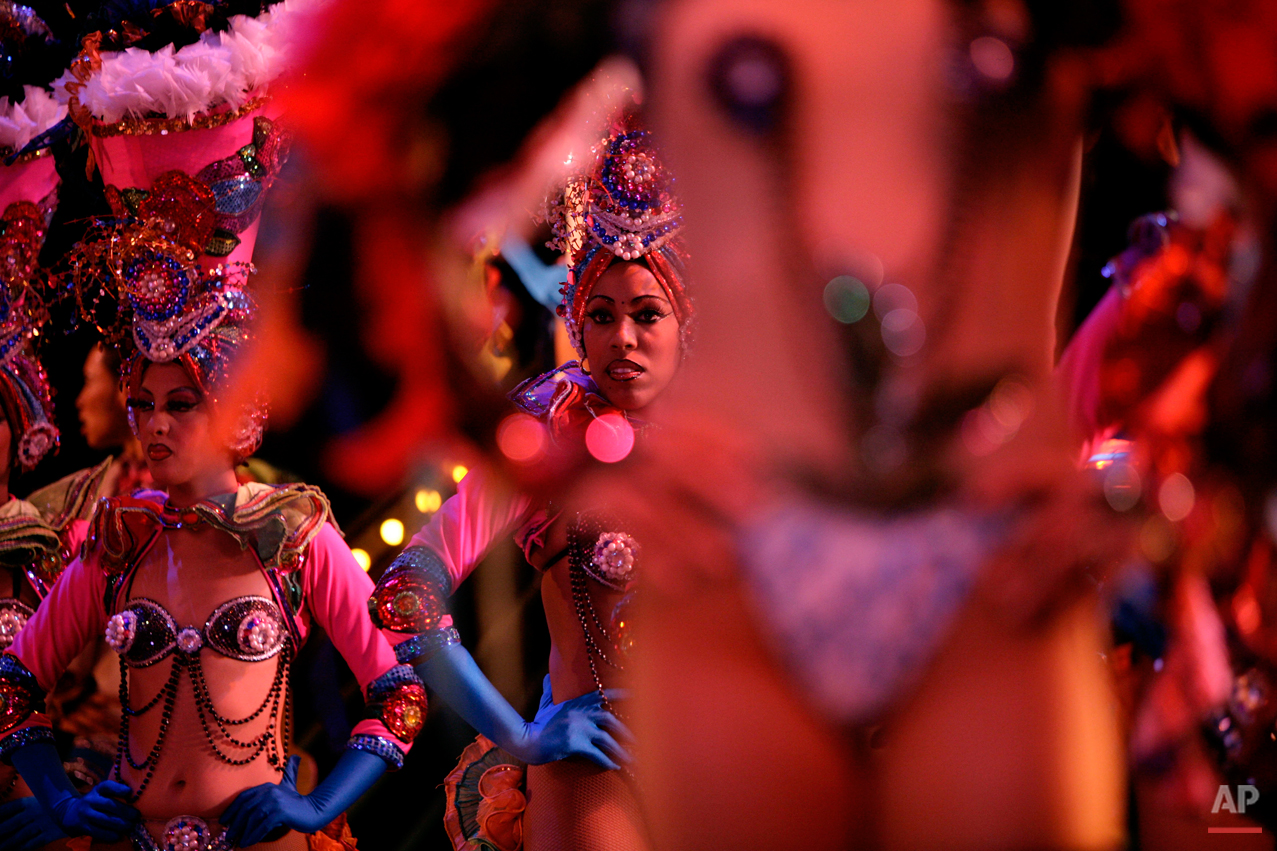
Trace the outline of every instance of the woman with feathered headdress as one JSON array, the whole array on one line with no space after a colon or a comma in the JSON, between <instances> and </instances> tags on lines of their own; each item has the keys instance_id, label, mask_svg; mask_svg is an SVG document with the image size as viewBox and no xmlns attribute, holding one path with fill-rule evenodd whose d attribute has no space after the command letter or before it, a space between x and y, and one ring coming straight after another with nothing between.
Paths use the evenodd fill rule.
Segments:
<instances>
[{"instance_id":1,"label":"woman with feathered headdress","mask_svg":"<svg viewBox=\"0 0 1277 851\"><path fill-rule=\"evenodd\" d=\"M239 485L233 468L259 445L266 416L265 400L244 385L240 363L253 338L254 301L250 293L251 255L264 197L287 157L288 139L275 120L268 89L282 70L304 2L207 4L179 2L123 20L89 38L65 81L71 115L88 137L114 216L95 224L66 260L80 309L122 352L131 426L141 442L155 488L99 501L81 552L0 663L0 747L66 832L113 844L126 837L136 851L249 848L266 842L279 851L354 849L342 813L388 768L398 768L424 720L425 692L369 618L365 602L373 587L335 527L326 497L310 485ZM124 711L111 778L82 796L67 783L53 751L44 698L72 658L97 634L119 655ZM290 663L315 625L324 628L366 692L367 708L335 769L308 795L297 792L298 759L288 757Z\"/></svg>"},{"instance_id":2,"label":"woman with feathered headdress","mask_svg":"<svg viewBox=\"0 0 1277 851\"><path fill-rule=\"evenodd\" d=\"M562 485L553 502L509 493L481 471L473 471L382 577L369 606L398 643L395 652L482 734L467 750L446 783L449 807L444 821L456 848L624 850L646 848L628 763L630 738L615 704L630 643L628 617L638 571L639 543L598 506L568 506ZM552 227L570 268L558 312L580 357L517 387L510 396L518 410L502 422L497 440L506 457L536 477L577 453L610 462L626 456L680 367L694 311L684 285L680 207L648 132L627 114L599 145L585 172L570 180L551 204ZM461 644L447 612L447 599L495 543L511 534L538 571L551 639L550 671L537 717L526 723L485 678Z\"/></svg>"}]
</instances>

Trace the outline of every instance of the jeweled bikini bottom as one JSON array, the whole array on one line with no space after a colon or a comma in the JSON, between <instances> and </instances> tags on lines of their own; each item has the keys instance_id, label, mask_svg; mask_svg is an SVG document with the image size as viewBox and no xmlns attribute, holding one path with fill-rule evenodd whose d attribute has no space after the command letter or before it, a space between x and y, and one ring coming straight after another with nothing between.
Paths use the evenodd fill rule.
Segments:
<instances>
[{"instance_id":1,"label":"jeweled bikini bottom","mask_svg":"<svg viewBox=\"0 0 1277 851\"><path fill-rule=\"evenodd\" d=\"M144 822L140 823L135 827L132 838L134 851L233 851L225 839L225 829L218 825L211 825L202 819L191 816L178 816L169 820L165 825L161 839L158 843L147 829Z\"/></svg>"}]
</instances>

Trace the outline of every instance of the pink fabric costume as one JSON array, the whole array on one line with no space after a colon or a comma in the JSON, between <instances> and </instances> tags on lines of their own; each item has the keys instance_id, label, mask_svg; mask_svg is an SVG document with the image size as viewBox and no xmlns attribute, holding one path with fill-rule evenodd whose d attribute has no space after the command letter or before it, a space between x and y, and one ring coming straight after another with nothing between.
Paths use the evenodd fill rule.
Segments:
<instances>
[{"instance_id":1,"label":"pink fabric costume","mask_svg":"<svg viewBox=\"0 0 1277 851\"><path fill-rule=\"evenodd\" d=\"M230 625L239 645L232 652L279 651L291 658L316 623L326 631L354 673L368 699L369 713L354 729L348 747L371 751L398 768L424 718L424 693L415 677L395 660L391 646L369 620L365 603L373 587L333 524L326 499L317 489L302 485L283 486L245 485L239 491L177 511L166 506L163 492L152 491L100 501L83 554L67 568L7 654L0 658L0 756L35 739L52 737L48 718L42 711L44 697L76 654L90 641L106 630L109 642L123 657L135 651L129 646L141 629L135 616L131 628L122 614L136 601L129 590L140 571L166 568L165 557L149 558L157 541L171 530L207 525L239 541L245 558L253 560L270 589L270 604L247 612L241 622ZM193 651L181 639L191 628L173 624L180 632L167 638L170 652L198 656L202 648L223 651L209 632ZM253 633L261 622L271 622L271 611L278 613L284 630ZM282 769L281 742L266 751Z\"/></svg>"}]
</instances>

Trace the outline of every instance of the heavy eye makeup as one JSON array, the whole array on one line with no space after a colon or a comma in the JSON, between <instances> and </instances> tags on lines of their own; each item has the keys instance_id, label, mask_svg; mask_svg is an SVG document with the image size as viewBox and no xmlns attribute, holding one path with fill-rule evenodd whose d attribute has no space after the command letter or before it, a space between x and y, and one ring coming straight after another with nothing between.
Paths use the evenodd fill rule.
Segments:
<instances>
[{"instance_id":1,"label":"heavy eye makeup","mask_svg":"<svg viewBox=\"0 0 1277 851\"><path fill-rule=\"evenodd\" d=\"M651 325L671 314L655 296L643 296L635 300L643 302L633 307L627 314L637 323ZM608 324L615 321L615 314L611 306L601 304L587 313L588 318L596 324L601 325Z\"/></svg>"},{"instance_id":2,"label":"heavy eye makeup","mask_svg":"<svg viewBox=\"0 0 1277 851\"><path fill-rule=\"evenodd\" d=\"M179 391L168 397L160 408L168 413L186 413L195 409L202 400L200 396L192 391ZM129 397L127 401L128 408L135 412L150 412L155 410L155 401L144 397Z\"/></svg>"}]
</instances>

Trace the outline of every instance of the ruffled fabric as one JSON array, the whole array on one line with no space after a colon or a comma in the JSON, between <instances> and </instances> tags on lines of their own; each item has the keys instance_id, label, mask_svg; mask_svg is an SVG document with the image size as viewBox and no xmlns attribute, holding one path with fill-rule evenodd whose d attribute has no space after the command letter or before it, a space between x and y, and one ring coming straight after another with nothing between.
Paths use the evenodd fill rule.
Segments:
<instances>
[{"instance_id":1,"label":"ruffled fabric","mask_svg":"<svg viewBox=\"0 0 1277 851\"><path fill-rule=\"evenodd\" d=\"M525 785L526 765L481 735L462 752L457 766L444 781L446 800L444 824L456 851L520 851L523 846L523 818L527 803Z\"/></svg>"},{"instance_id":2,"label":"ruffled fabric","mask_svg":"<svg viewBox=\"0 0 1277 851\"><path fill-rule=\"evenodd\" d=\"M12 103L8 97L0 97L0 147L20 151L34 138L65 119L67 114L67 107L50 92L40 87L24 86L25 99L20 103Z\"/></svg>"},{"instance_id":3,"label":"ruffled fabric","mask_svg":"<svg viewBox=\"0 0 1277 851\"><path fill-rule=\"evenodd\" d=\"M257 95L292 64L310 29L308 23L326 0L283 0L258 17L234 16L225 32L205 31L196 42L177 49L170 45L154 52L138 48L99 55L101 64L77 92L79 102L96 118L110 125L126 117L139 118L151 116L190 119L200 113L223 105L235 110ZM78 82L70 70L53 83L55 91L65 101L71 96L65 84Z\"/></svg>"},{"instance_id":4,"label":"ruffled fabric","mask_svg":"<svg viewBox=\"0 0 1277 851\"><path fill-rule=\"evenodd\" d=\"M317 833L307 835L308 851L357 851L357 842L351 831L344 813Z\"/></svg>"}]
</instances>

